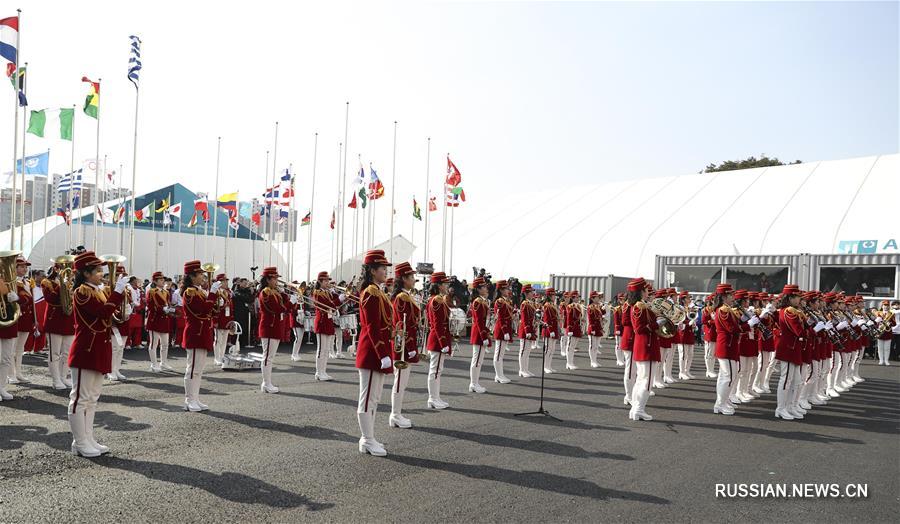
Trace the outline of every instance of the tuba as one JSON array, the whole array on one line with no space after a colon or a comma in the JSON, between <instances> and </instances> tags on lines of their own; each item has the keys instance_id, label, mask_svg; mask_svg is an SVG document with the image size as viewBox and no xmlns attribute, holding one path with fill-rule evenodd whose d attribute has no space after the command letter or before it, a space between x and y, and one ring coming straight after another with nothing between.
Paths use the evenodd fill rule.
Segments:
<instances>
[{"instance_id":1,"label":"tuba","mask_svg":"<svg viewBox=\"0 0 900 524\"><path fill-rule=\"evenodd\" d=\"M21 311L19 305L15 302L9 302L6 297L6 294L11 291L16 291L16 282L17 278L16 269L16 261L21 252L17 250L10 251L0 251L0 281L2 281L6 289L0 289L0 327L7 327L16 323L20 317Z\"/></svg>"},{"instance_id":2,"label":"tuba","mask_svg":"<svg viewBox=\"0 0 900 524\"><path fill-rule=\"evenodd\" d=\"M107 265L108 269L108 285L111 292L115 287L117 276L117 267L122 264L128 259L122 255L114 254L108 254L97 257ZM123 300L116 312L112 317L113 321L117 324L121 324L127 321L129 317L127 310L130 300Z\"/></svg>"},{"instance_id":3,"label":"tuba","mask_svg":"<svg viewBox=\"0 0 900 524\"><path fill-rule=\"evenodd\" d=\"M59 289L60 305L63 312L66 316L70 316L73 311L73 275L74 261L75 257L72 255L61 255L52 260L54 264L60 267L58 274L60 288Z\"/></svg>"}]
</instances>

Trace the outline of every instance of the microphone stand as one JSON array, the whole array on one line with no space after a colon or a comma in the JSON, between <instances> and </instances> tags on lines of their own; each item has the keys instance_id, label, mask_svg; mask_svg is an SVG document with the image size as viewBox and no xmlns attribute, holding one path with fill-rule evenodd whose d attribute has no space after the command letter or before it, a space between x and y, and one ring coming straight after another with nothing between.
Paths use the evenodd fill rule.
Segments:
<instances>
[{"instance_id":1,"label":"microphone stand","mask_svg":"<svg viewBox=\"0 0 900 524\"><path fill-rule=\"evenodd\" d=\"M559 418L553 416L543 407L544 393L545 371L544 365L546 354L548 348L547 337L543 337L541 368L541 375L540 398L538 409L535 411L519 413L514 414L514 416L542 415L557 421L562 422ZM544 324L540 321L539 328ZM537 337L537 329L535 335Z\"/></svg>"}]
</instances>

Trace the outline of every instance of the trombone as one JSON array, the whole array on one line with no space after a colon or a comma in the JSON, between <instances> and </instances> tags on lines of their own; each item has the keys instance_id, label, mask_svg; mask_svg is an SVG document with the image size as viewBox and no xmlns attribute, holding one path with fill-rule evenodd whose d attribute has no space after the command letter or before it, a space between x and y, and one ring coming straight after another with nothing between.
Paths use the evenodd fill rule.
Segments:
<instances>
[{"instance_id":1,"label":"trombone","mask_svg":"<svg viewBox=\"0 0 900 524\"><path fill-rule=\"evenodd\" d=\"M302 293L300 285L295 284L278 279L278 283L287 294L297 296L299 301L305 305L322 311L328 314L336 317L341 315L340 314L337 309L331 306L319 303L312 298Z\"/></svg>"},{"instance_id":2,"label":"trombone","mask_svg":"<svg viewBox=\"0 0 900 524\"><path fill-rule=\"evenodd\" d=\"M352 301L357 304L361 303L359 297L352 293L348 288L335 285L333 285L332 288L342 293L346 296L348 300Z\"/></svg>"}]
</instances>

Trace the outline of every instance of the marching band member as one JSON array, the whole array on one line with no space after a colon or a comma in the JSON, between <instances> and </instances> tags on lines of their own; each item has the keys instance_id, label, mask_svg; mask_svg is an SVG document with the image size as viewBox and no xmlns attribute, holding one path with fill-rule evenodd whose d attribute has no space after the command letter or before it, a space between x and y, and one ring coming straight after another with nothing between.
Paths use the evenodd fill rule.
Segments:
<instances>
[{"instance_id":1,"label":"marching band member","mask_svg":"<svg viewBox=\"0 0 900 524\"><path fill-rule=\"evenodd\" d=\"M401 331L404 338L403 360L409 364L419 363L417 333L421 312L412 296L415 285L415 271L408 262L403 262L396 265L394 269L395 278L392 293L392 324L395 330ZM411 368L394 367L394 383L391 396L391 413L389 420L389 427L408 428L412 426L411 421L402 415L403 400L411 372ZM400 348L396 347L396 337L392 337L394 359L399 359L398 355Z\"/></svg>"},{"instance_id":2,"label":"marching band member","mask_svg":"<svg viewBox=\"0 0 900 524\"><path fill-rule=\"evenodd\" d=\"M326 370L329 353L335 346L335 321L334 314L328 311L335 311L342 301L341 297L335 295L331 292L333 283L327 271L322 271L318 275L312 298L316 307L314 325L314 331L317 342L316 365L315 380L329 381L333 378L327 374Z\"/></svg>"},{"instance_id":3,"label":"marching band member","mask_svg":"<svg viewBox=\"0 0 900 524\"><path fill-rule=\"evenodd\" d=\"M69 350L74 339L75 329L74 317L72 313L66 314L61 301L59 271L62 267L56 263L41 284L43 295L48 305L45 315L44 326L50 342L50 351L48 355L48 366L52 382L52 387L58 391L73 386L69 377L69 368L67 363Z\"/></svg>"},{"instance_id":4,"label":"marching band member","mask_svg":"<svg viewBox=\"0 0 900 524\"><path fill-rule=\"evenodd\" d=\"M126 286L123 300L125 311L124 315L119 319L115 313L111 318L110 336L111 352L111 362L110 371L107 375L107 378L112 381L124 380L126 377L119 372L128 335L128 328L131 320L132 306L128 299L130 290L130 286ZM116 270L116 278L126 275L125 267L121 265L117 265ZM112 290L107 286L101 286L101 291L108 299Z\"/></svg>"},{"instance_id":5,"label":"marching band member","mask_svg":"<svg viewBox=\"0 0 900 524\"><path fill-rule=\"evenodd\" d=\"M802 347L805 343L806 333L806 316L799 308L800 298L798 285L788 284L783 288L781 301L779 309L779 321L780 335L776 344L775 358L779 362L780 376L777 394L777 405L774 417L786 420L792 420L796 418L803 418L802 414L792 409L792 400L801 379L800 374L800 367L802 363ZM823 322L817 322L814 329L816 333L826 328Z\"/></svg>"},{"instance_id":6,"label":"marching band member","mask_svg":"<svg viewBox=\"0 0 900 524\"><path fill-rule=\"evenodd\" d=\"M663 374L665 358L671 350L672 342L671 338L657 336L657 342L660 352L660 364L651 369L651 379L652 387L662 389L668 387L667 383L664 379ZM669 293L669 288L659 288L654 294L654 298L661 298L668 299Z\"/></svg>"},{"instance_id":7,"label":"marching band member","mask_svg":"<svg viewBox=\"0 0 900 524\"><path fill-rule=\"evenodd\" d=\"M854 338L855 334L845 316L846 306L844 299L843 293L834 297L835 320L837 321L836 328L844 337L845 342L846 360L846 369L844 375L843 387L848 390L854 386L857 382L854 378L856 363L857 350L861 347L861 342L859 338Z\"/></svg>"},{"instance_id":8,"label":"marching band member","mask_svg":"<svg viewBox=\"0 0 900 524\"><path fill-rule=\"evenodd\" d=\"M505 384L511 382L504 374L504 357L513 335L512 324L512 319L514 312L514 307L510 299L512 292L506 280L501 280L496 283L496 290L499 295L494 304L494 319L493 334L495 341L493 361L495 372L495 382Z\"/></svg>"},{"instance_id":9,"label":"marching band member","mask_svg":"<svg viewBox=\"0 0 900 524\"><path fill-rule=\"evenodd\" d=\"M570 306L572 294L569 290L561 293L561 299L558 306L559 310L559 323L557 327L560 335L559 348L560 354L563 358L567 358L568 338L568 309Z\"/></svg>"},{"instance_id":10,"label":"marching band member","mask_svg":"<svg viewBox=\"0 0 900 524\"><path fill-rule=\"evenodd\" d=\"M624 327L623 316L622 312L625 305L625 293L620 293L616 295L617 304L613 309L613 326L615 338L615 347L616 365L622 368L625 364L625 356L621 347L621 340Z\"/></svg>"},{"instance_id":11,"label":"marching band member","mask_svg":"<svg viewBox=\"0 0 900 524\"><path fill-rule=\"evenodd\" d=\"M193 412L208 410L208 406L199 401L200 387L208 351L213 350L213 319L220 282L212 283L208 292L202 288L207 278L198 259L184 263L184 276L181 284L180 293L184 311L185 324L182 336L182 346L185 350L187 364L184 378L185 396L185 410Z\"/></svg>"},{"instance_id":12,"label":"marching band member","mask_svg":"<svg viewBox=\"0 0 900 524\"><path fill-rule=\"evenodd\" d=\"M854 309L860 297L855 296L845 297L843 310L846 318L851 320L851 327L848 329L852 330L857 341L851 368L851 378L854 383L864 382L866 380L860 376L859 366L863 358L866 344L861 325L862 319L858 317L857 313Z\"/></svg>"},{"instance_id":13,"label":"marching band member","mask_svg":"<svg viewBox=\"0 0 900 524\"><path fill-rule=\"evenodd\" d=\"M750 382L752 378L752 363L756 361L758 349L758 335L755 326L760 321L750 308L749 303L751 296L747 290L741 289L735 292L736 309L740 316L739 320L741 332L738 348L739 364L734 396L744 404L756 399L750 392Z\"/></svg>"},{"instance_id":14,"label":"marching band member","mask_svg":"<svg viewBox=\"0 0 900 524\"><path fill-rule=\"evenodd\" d=\"M8 326L0 327L0 401L6 401L14 399L13 395L6 391L7 380L10 375L14 376L14 363L16 356L16 346L18 335L18 326L16 322L12 322ZM0 279L0 291L6 298L7 305L12 305L19 301L19 294L17 288L17 283L11 282L6 282Z\"/></svg>"},{"instance_id":15,"label":"marching band member","mask_svg":"<svg viewBox=\"0 0 900 524\"><path fill-rule=\"evenodd\" d=\"M678 335L679 373L679 380L689 380L694 378L690 371L692 365L695 341L696 341L694 330L695 326L688 315L685 319L682 325L678 326L679 331ZM686 311L691 311L692 307L690 294L686 291L682 291L678 296L679 303L684 307Z\"/></svg>"},{"instance_id":16,"label":"marching band member","mask_svg":"<svg viewBox=\"0 0 900 524\"><path fill-rule=\"evenodd\" d=\"M591 291L589 295L590 304L587 311L588 331L588 337L589 345L588 352L590 360L590 364L592 368L599 368L600 364L598 359L600 354L600 340L603 335L603 321L605 317L605 312L602 305L603 294L596 291Z\"/></svg>"},{"instance_id":17,"label":"marching band member","mask_svg":"<svg viewBox=\"0 0 900 524\"><path fill-rule=\"evenodd\" d=\"M293 321L292 329L294 336L294 340L292 350L291 360L296 362L301 360L300 353L303 344L305 328L305 318L304 305L302 301L298 300L293 306L291 313ZM297 292L301 295L305 292L305 288L300 288ZM295 280L293 284L299 284Z\"/></svg>"},{"instance_id":18,"label":"marching band member","mask_svg":"<svg viewBox=\"0 0 900 524\"><path fill-rule=\"evenodd\" d=\"M74 263L74 278L73 307L76 320L74 338L68 357L68 363L72 372L73 381L67 413L73 439L71 450L73 454L88 457L96 457L109 451L108 447L98 444L93 436L93 424L104 375L111 370L112 349L110 340L111 318L124 298L127 282L125 275L120 275L108 298L100 289L103 279L103 263L91 250L76 256Z\"/></svg>"},{"instance_id":19,"label":"marching band member","mask_svg":"<svg viewBox=\"0 0 900 524\"><path fill-rule=\"evenodd\" d=\"M582 336L582 327L583 307L580 303L580 299L577 291L572 291L570 295L571 299L571 303L566 309L565 320L567 340L566 346L566 370L576 370L579 368L574 364L575 353L577 349L578 342Z\"/></svg>"},{"instance_id":20,"label":"marching band member","mask_svg":"<svg viewBox=\"0 0 900 524\"><path fill-rule=\"evenodd\" d=\"M230 333L230 325L234 320L234 314L233 293L229 286L229 278L224 273L216 275L215 280L222 283L218 293L218 308L216 316L214 320L215 329L214 364L220 367L224 362L224 357Z\"/></svg>"},{"instance_id":21,"label":"marching band member","mask_svg":"<svg viewBox=\"0 0 900 524\"><path fill-rule=\"evenodd\" d=\"M716 289L715 316L714 320L716 333L715 355L718 361L719 367L716 390L716 401L714 407L714 414L733 415L735 411L734 401L741 402L733 396L740 365L739 356L739 347L741 330L738 316L733 311L731 306L734 302L734 292L730 284L718 284Z\"/></svg>"},{"instance_id":22,"label":"marching band member","mask_svg":"<svg viewBox=\"0 0 900 524\"><path fill-rule=\"evenodd\" d=\"M152 276L153 286L147 292L147 316L146 327L149 337L148 350L151 372L158 372L162 369L169 371L175 371L167 361L167 357L173 320L172 316L175 310L174 306L170 305L170 293L165 287L165 279L161 271L155 271ZM157 360L157 351L158 350L159 360Z\"/></svg>"},{"instance_id":23,"label":"marching band member","mask_svg":"<svg viewBox=\"0 0 900 524\"><path fill-rule=\"evenodd\" d=\"M559 317L560 313L556 306L558 297L555 288L549 287L545 291L545 298L543 302L541 319L543 327L542 332L542 336L546 341L546 350L543 356L543 371L547 374L551 374L557 372L552 367L552 358L559 340Z\"/></svg>"},{"instance_id":24,"label":"marching band member","mask_svg":"<svg viewBox=\"0 0 900 524\"><path fill-rule=\"evenodd\" d=\"M484 354L490 347L490 339L491 335L488 324L490 305L487 299L488 291L486 283L483 277L476 277L471 284L475 297L470 306L472 321L470 340L473 350L470 368L470 379L469 392L483 393L487 390L480 385L480 375Z\"/></svg>"},{"instance_id":25,"label":"marching band member","mask_svg":"<svg viewBox=\"0 0 900 524\"><path fill-rule=\"evenodd\" d=\"M290 310L293 303L297 301L297 296L289 296L278 289L280 276L276 267L266 267L263 271L259 285L258 294L259 308L258 333L263 349L263 362L261 368L262 383L259 391L267 393L278 393L279 389L272 383L272 374L273 362L280 343L285 333L284 324L285 316Z\"/></svg>"},{"instance_id":26,"label":"marching band member","mask_svg":"<svg viewBox=\"0 0 900 524\"><path fill-rule=\"evenodd\" d=\"M519 310L520 319L517 334L520 340L519 359L519 370L518 374L520 377L527 378L535 376L529 370L529 363L530 353L533 348L536 341L534 321L535 319L536 309L534 303L534 291L531 284L525 284L522 289L523 300Z\"/></svg>"},{"instance_id":27,"label":"marching band member","mask_svg":"<svg viewBox=\"0 0 900 524\"><path fill-rule=\"evenodd\" d=\"M144 308L144 298L143 291L140 287L140 280L135 276L131 276L129 280L129 286L125 289L128 293L125 298L129 300L130 306L130 311L129 322L121 327L127 333L122 333L128 338L125 342L125 346L135 348L142 346L142 335L144 320L142 315ZM164 366L163 369L168 369Z\"/></svg>"},{"instance_id":28,"label":"marching band member","mask_svg":"<svg viewBox=\"0 0 900 524\"><path fill-rule=\"evenodd\" d=\"M38 335L35 319L33 292L33 286L27 275L28 267L32 265L20 256L16 261L17 280L16 285L19 298L18 302L20 310L20 314L17 324L18 331L17 335L13 365L8 374L8 384L28 383L24 376L22 360L27 339L32 334Z\"/></svg>"},{"instance_id":29,"label":"marching band member","mask_svg":"<svg viewBox=\"0 0 900 524\"><path fill-rule=\"evenodd\" d=\"M386 452L382 444L374 438L374 420L383 387L385 375L392 372L392 308L391 301L380 288L387 278L387 268L392 264L385 258L383 250L371 250L366 253L362 267L360 305L360 333L355 364L359 373L359 396L357 415L361 433L359 444L359 453L368 453L374 456L385 456Z\"/></svg>"},{"instance_id":30,"label":"marching band member","mask_svg":"<svg viewBox=\"0 0 900 524\"><path fill-rule=\"evenodd\" d=\"M634 333L631 321L631 308L636 302L641 300L645 289L649 289L649 284L642 278L637 278L630 281L627 286L626 301L624 302L620 313L622 321L622 332L620 346L623 353L625 363L623 377L623 381L625 392L623 401L625 405L632 405L632 394L636 378L636 373L633 358L633 338Z\"/></svg>"},{"instance_id":31,"label":"marching band member","mask_svg":"<svg viewBox=\"0 0 900 524\"><path fill-rule=\"evenodd\" d=\"M822 405L826 403L827 398L821 398L819 394L821 387L820 377L822 376L826 351L828 350L827 343L827 339L823 332L816 333L814 330L810 329L807 322L807 336L809 345L812 349L812 367L810 376L804 385L801 394L801 398L810 405ZM812 298L811 309L818 310L821 304L819 294L814 291L815 295Z\"/></svg>"},{"instance_id":32,"label":"marching band member","mask_svg":"<svg viewBox=\"0 0 900 524\"><path fill-rule=\"evenodd\" d=\"M762 311L759 315L761 323L772 335L767 338L761 336L758 342L758 359L757 372L753 386L753 391L758 394L767 393L772 393L769 386L771 374L774 368L773 361L773 356L775 348L775 334L777 322L774 316L775 308L771 298L766 293L760 293L760 307L762 307Z\"/></svg>"},{"instance_id":33,"label":"marching band member","mask_svg":"<svg viewBox=\"0 0 900 524\"><path fill-rule=\"evenodd\" d=\"M706 304L701 312L701 322L703 326L704 346L704 361L707 378L717 378L717 374L715 371L717 335L715 321L715 295L711 294L706 297L705 304Z\"/></svg>"},{"instance_id":34,"label":"marching band member","mask_svg":"<svg viewBox=\"0 0 900 524\"><path fill-rule=\"evenodd\" d=\"M880 333L876 342L879 361L879 365L890 366L889 358L893 327L898 325L898 320L897 315L893 313L889 306L890 306L889 300L883 300L880 305L882 309L876 313L874 321ZM890 329L886 328L890 325Z\"/></svg>"},{"instance_id":35,"label":"marching band member","mask_svg":"<svg viewBox=\"0 0 900 524\"><path fill-rule=\"evenodd\" d=\"M448 403L442 400L440 394L440 382L442 367L442 361L445 355L449 358L452 354L452 338L449 325L450 309L447 299L447 295L449 291L449 279L444 272L435 272L430 276L429 299L427 305L426 318L429 328L426 344L426 349L429 353L429 373L427 381L428 394L427 407L440 410L448 408Z\"/></svg>"},{"instance_id":36,"label":"marching band member","mask_svg":"<svg viewBox=\"0 0 900 524\"><path fill-rule=\"evenodd\" d=\"M633 332L632 351L632 359L637 368L636 375L631 397L632 405L629 415L630 420L652 420L651 416L645 412L645 408L651 392L651 378L653 374L653 363L656 362L658 368L661 358L658 337L656 332L657 324L657 317L650 309L645 301L650 294L645 285L641 287L640 294L635 296L636 300L630 307L630 318Z\"/></svg>"}]
</instances>

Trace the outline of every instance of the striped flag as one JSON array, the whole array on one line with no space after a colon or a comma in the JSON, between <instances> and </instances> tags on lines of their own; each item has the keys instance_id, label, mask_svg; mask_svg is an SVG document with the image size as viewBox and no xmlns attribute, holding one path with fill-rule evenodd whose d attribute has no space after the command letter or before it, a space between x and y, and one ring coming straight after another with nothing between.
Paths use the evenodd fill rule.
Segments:
<instances>
[{"instance_id":1,"label":"striped flag","mask_svg":"<svg viewBox=\"0 0 900 524\"><path fill-rule=\"evenodd\" d=\"M127 77L134 85L136 89L138 89L139 79L139 74L142 67L140 49L141 41L139 37L134 35L129 36L130 42L130 49L128 73Z\"/></svg>"},{"instance_id":2,"label":"striped flag","mask_svg":"<svg viewBox=\"0 0 900 524\"><path fill-rule=\"evenodd\" d=\"M198 212L195 210L192 216L192 217L187 225L188 228L191 228L197 225L198 220L197 218Z\"/></svg>"},{"instance_id":3,"label":"striped flag","mask_svg":"<svg viewBox=\"0 0 900 524\"><path fill-rule=\"evenodd\" d=\"M79 190L83 188L82 175L82 169L78 169L77 171L63 175L60 179L58 187L58 191L62 192L66 192L72 189Z\"/></svg>"},{"instance_id":4,"label":"striped flag","mask_svg":"<svg viewBox=\"0 0 900 524\"><path fill-rule=\"evenodd\" d=\"M85 114L96 119L98 118L99 110L99 99L100 83L91 80L85 76L82 76L82 81L90 84L91 88L85 100L83 110Z\"/></svg>"}]
</instances>

